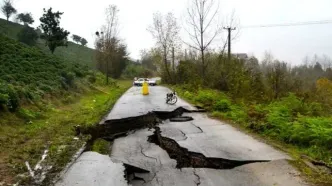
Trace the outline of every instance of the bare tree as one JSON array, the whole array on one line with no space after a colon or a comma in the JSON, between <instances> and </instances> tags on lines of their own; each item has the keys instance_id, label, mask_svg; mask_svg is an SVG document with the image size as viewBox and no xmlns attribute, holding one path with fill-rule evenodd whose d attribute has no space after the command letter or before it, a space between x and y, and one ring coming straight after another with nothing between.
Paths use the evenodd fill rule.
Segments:
<instances>
[{"instance_id":1,"label":"bare tree","mask_svg":"<svg viewBox=\"0 0 332 186\"><path fill-rule=\"evenodd\" d=\"M163 56L163 60L164 68L170 81L173 82L173 79L170 73L170 69L167 58L172 50L172 49L178 45L179 37L179 33L180 27L179 27L176 19L173 14L174 13L169 13L164 16L160 13L158 12L153 14L153 24L147 29L149 30L156 41L158 46L162 49Z\"/></svg>"},{"instance_id":2,"label":"bare tree","mask_svg":"<svg viewBox=\"0 0 332 186\"><path fill-rule=\"evenodd\" d=\"M109 69L112 69L112 63L113 53L115 52L116 46L119 42L118 35L119 31L119 27L118 14L119 11L116 5L110 5L106 10L106 23L102 28L100 32L98 31L96 32L96 36L98 37L95 44L98 51L97 55L97 61L99 61L99 66L101 71L105 71L104 72L106 76L106 82L108 85L109 73L110 73Z\"/></svg>"},{"instance_id":3,"label":"bare tree","mask_svg":"<svg viewBox=\"0 0 332 186\"><path fill-rule=\"evenodd\" d=\"M320 60L324 70L328 69L326 68L331 68L331 64L332 62L330 57L325 54L323 54Z\"/></svg>"},{"instance_id":4,"label":"bare tree","mask_svg":"<svg viewBox=\"0 0 332 186\"><path fill-rule=\"evenodd\" d=\"M205 77L205 72L208 64L205 58L205 53L208 48L218 35L220 35L223 29L216 19L218 14L219 4L216 4L215 0L191 0L191 4L188 6L187 10L188 16L186 20L186 23L188 27L186 30L188 32L191 43L184 42L189 46L199 51L201 56L202 76L204 80Z\"/></svg>"}]
</instances>

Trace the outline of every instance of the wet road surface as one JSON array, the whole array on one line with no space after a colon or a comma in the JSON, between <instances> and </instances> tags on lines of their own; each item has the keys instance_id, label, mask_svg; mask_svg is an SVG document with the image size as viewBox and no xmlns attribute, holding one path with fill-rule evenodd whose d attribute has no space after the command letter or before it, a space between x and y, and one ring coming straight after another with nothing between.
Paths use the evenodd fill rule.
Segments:
<instances>
[{"instance_id":1,"label":"wet road surface","mask_svg":"<svg viewBox=\"0 0 332 186\"><path fill-rule=\"evenodd\" d=\"M163 146L147 140L154 135L156 128L133 131L125 137L121 137L114 140L110 157L89 152L84 153L67 172L57 185L127 185L126 180L131 185L179 185L184 186L188 185L217 186L222 185L226 186L237 185L286 185L290 186L307 185L299 176L299 172L288 164L289 156L241 132L229 125L220 121L208 118L204 113L184 113L183 115L192 117L193 121L181 122L173 122L165 119L158 127L160 129L159 138L166 139ZM180 99L176 105L165 105L165 94L171 91L161 86L150 87L150 95L142 96L140 87L132 87L121 97L105 120L111 120L143 115L153 111L172 111L180 106L192 110L194 107ZM219 169L190 166L186 165L179 168L179 161L172 150L184 154L195 161L199 157L214 159L219 158L231 161L268 161L266 162L248 163L240 166ZM124 175L123 163L149 171L149 173L134 173L132 177L125 180ZM167 148L171 144L176 144L178 148ZM116 175L117 179L109 175Z\"/></svg>"}]
</instances>

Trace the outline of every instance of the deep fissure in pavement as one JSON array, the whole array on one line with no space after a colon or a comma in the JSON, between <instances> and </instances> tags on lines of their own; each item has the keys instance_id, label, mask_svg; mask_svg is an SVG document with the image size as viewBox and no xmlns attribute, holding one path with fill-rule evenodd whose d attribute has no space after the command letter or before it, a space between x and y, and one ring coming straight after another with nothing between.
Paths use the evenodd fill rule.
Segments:
<instances>
[{"instance_id":1,"label":"deep fissure in pavement","mask_svg":"<svg viewBox=\"0 0 332 186\"><path fill-rule=\"evenodd\" d=\"M184 113L196 112L205 111L203 110L189 110L182 107L178 107L178 108L172 111L153 111L141 116L131 117L121 119L107 120L102 124L97 124L93 126L84 127L80 126L76 126L75 129L77 135L82 134L87 135L91 135L91 142L99 138L106 139L104 140L112 141L117 138L122 136L126 136L127 132L140 129L147 128L153 128L159 124L164 120L172 118L176 118L180 116Z\"/></svg>"},{"instance_id":2,"label":"deep fissure in pavement","mask_svg":"<svg viewBox=\"0 0 332 186\"><path fill-rule=\"evenodd\" d=\"M264 162L269 162L266 160L253 160L245 161L231 160L220 158L206 157L200 153L190 151L187 149L182 147L173 139L162 136L160 128L157 126L162 123L162 120L176 118L177 122L181 121L183 122L193 120L193 118L187 116L181 119L182 114L186 112L188 113L193 112L202 112L206 111L200 108L193 111L180 107L172 111L154 111L140 116L106 121L102 124L88 127L81 127L79 126L75 128L77 134L87 134L91 135L91 139L89 140L87 150L89 150L95 139L101 138L108 141L112 141L117 138L128 135L128 132L146 128L154 129L153 135L149 136L148 141L157 144L169 154L170 158L175 159L177 162L176 168L202 168L225 169L231 169L235 167L251 163ZM126 170L125 176L128 181L139 178L133 174L136 172L149 172L149 171L125 164ZM144 153L142 148L141 153L147 157ZM198 128L203 132L201 128L195 125ZM185 136L186 136L184 132L180 132ZM198 186L200 183L200 179L197 184Z\"/></svg>"},{"instance_id":3,"label":"deep fissure in pavement","mask_svg":"<svg viewBox=\"0 0 332 186\"><path fill-rule=\"evenodd\" d=\"M176 168L186 168L190 167L195 168L202 168L225 169L231 169L235 167L251 163L264 162L270 162L267 160L248 160L246 161L232 160L221 158L206 157L200 153L190 151L187 149L180 146L175 140L162 136L161 132L159 127L155 127L154 135L149 136L148 141L156 144L166 151L169 154L170 158L175 159L177 162Z\"/></svg>"}]
</instances>

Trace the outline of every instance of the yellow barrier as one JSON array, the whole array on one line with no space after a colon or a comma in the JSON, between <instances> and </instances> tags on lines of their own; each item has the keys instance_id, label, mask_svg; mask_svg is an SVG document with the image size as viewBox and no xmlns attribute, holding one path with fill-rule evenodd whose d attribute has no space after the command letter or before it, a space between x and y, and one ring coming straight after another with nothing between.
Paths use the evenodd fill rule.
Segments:
<instances>
[{"instance_id":1,"label":"yellow barrier","mask_svg":"<svg viewBox=\"0 0 332 186\"><path fill-rule=\"evenodd\" d=\"M147 82L144 82L142 86L142 94L145 95L149 95L149 91L148 84Z\"/></svg>"}]
</instances>

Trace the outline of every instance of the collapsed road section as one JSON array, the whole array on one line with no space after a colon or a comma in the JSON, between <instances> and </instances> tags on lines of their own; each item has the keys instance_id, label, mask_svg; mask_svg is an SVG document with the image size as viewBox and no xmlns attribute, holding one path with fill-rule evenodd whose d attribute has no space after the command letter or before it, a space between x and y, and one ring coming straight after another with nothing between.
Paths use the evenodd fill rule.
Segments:
<instances>
[{"instance_id":1,"label":"collapsed road section","mask_svg":"<svg viewBox=\"0 0 332 186\"><path fill-rule=\"evenodd\" d=\"M300 178L298 172L287 163L288 156L222 122L209 118L204 114L195 112L205 111L200 108L194 107L179 98L177 105L168 105L163 102L163 97L169 90L164 87L159 86L151 88L151 95L143 97L140 93L140 89L132 88L122 96L102 123L93 127L76 127L77 134L88 134L92 137L88 144L99 138L112 142L109 157L98 153L86 152L72 165L56 186L79 185L83 186L94 185L130 185L134 186L177 185L185 186L194 185L212 186L217 185L231 186L236 185L256 185L260 186L273 185L290 185L294 186L305 185Z\"/></svg>"},{"instance_id":2,"label":"collapsed road section","mask_svg":"<svg viewBox=\"0 0 332 186\"><path fill-rule=\"evenodd\" d=\"M168 156L176 161L176 168L180 169L185 168L201 168L224 169L231 169L235 167L251 163L268 162L268 160L231 160L223 158L213 157L207 157L200 153L190 151L187 149L182 147L173 139L163 136L161 131L158 125L162 124L164 120L168 120L172 122L183 122L192 121L194 118L187 116L182 116L183 113L204 112L204 110L188 110L182 107L180 107L170 112L164 111L158 111L150 112L144 115L140 116L107 121L103 124L87 128L77 128L77 131L82 134L90 134L91 138L90 143L93 143L93 140L100 138L111 141L129 134L131 133L128 131L133 131L146 128L154 130L153 134L149 136L146 140L151 143L154 143L167 152ZM122 162L125 166L125 178L130 182L134 180L145 180L136 175L142 173L149 173L150 171L130 165L129 162ZM146 157L157 160L156 158L148 156L143 152L143 148L141 146L141 153ZM200 132L204 132L199 126ZM184 135L186 134L182 131L179 131Z\"/></svg>"}]
</instances>

